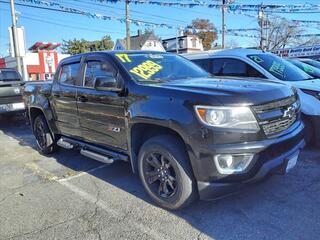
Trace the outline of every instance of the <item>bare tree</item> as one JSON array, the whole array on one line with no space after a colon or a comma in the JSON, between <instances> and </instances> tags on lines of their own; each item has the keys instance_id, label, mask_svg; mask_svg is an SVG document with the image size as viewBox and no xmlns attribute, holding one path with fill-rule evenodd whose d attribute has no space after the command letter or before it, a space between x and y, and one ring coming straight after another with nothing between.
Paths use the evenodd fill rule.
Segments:
<instances>
[{"instance_id":1,"label":"bare tree","mask_svg":"<svg viewBox=\"0 0 320 240\"><path fill-rule=\"evenodd\" d=\"M300 26L296 23L283 19L273 19L268 21L267 32L264 37L265 39L265 44L266 50L272 50L284 48L286 47L303 46L318 44L320 43L320 39L315 37L308 38L306 37L297 37L306 33L306 30Z\"/></svg>"}]
</instances>

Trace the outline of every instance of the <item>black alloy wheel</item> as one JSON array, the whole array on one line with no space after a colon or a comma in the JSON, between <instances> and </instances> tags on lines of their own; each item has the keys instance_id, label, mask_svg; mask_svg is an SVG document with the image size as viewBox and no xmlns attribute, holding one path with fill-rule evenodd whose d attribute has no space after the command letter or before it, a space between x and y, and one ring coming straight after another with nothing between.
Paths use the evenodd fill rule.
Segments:
<instances>
[{"instance_id":1,"label":"black alloy wheel","mask_svg":"<svg viewBox=\"0 0 320 240\"><path fill-rule=\"evenodd\" d=\"M196 184L190 164L188 155L183 142L175 137L170 135L160 135L151 138L144 143L139 151L138 162L138 167L140 178L145 189L149 195L157 204L166 209L175 210L185 207L194 201L197 197Z\"/></svg>"},{"instance_id":2,"label":"black alloy wheel","mask_svg":"<svg viewBox=\"0 0 320 240\"><path fill-rule=\"evenodd\" d=\"M176 178L176 174L174 169L170 161L171 161L169 157L167 157L161 153L152 152L147 155L144 164L144 170L143 170L146 174L148 184L150 188L156 194L157 194L163 198L169 198L173 196L176 192L177 188Z\"/></svg>"},{"instance_id":3,"label":"black alloy wheel","mask_svg":"<svg viewBox=\"0 0 320 240\"><path fill-rule=\"evenodd\" d=\"M58 150L58 146L56 144L55 140L52 135L47 124L45 117L42 115L38 115L35 119L33 123L33 132L36 139L37 145L39 149L40 152L44 154L49 154L54 152Z\"/></svg>"}]
</instances>

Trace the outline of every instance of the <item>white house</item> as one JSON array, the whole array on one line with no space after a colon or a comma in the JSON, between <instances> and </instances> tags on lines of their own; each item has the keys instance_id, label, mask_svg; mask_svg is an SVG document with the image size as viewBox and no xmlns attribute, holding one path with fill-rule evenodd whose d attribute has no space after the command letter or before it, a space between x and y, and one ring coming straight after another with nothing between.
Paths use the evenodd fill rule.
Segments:
<instances>
[{"instance_id":1,"label":"white house","mask_svg":"<svg viewBox=\"0 0 320 240\"><path fill-rule=\"evenodd\" d=\"M148 50L161 51L165 51L160 39L156 37L154 33L152 32L146 32L142 34L141 31L138 31L138 35L130 37L130 50ZM125 50L126 48L126 39L117 39L117 40L113 48L113 50Z\"/></svg>"},{"instance_id":2,"label":"white house","mask_svg":"<svg viewBox=\"0 0 320 240\"><path fill-rule=\"evenodd\" d=\"M177 46L178 48L178 53L189 53L203 51L203 45L201 39L196 35L188 35L190 34L162 40L162 44L166 51L169 52L177 52Z\"/></svg>"}]
</instances>

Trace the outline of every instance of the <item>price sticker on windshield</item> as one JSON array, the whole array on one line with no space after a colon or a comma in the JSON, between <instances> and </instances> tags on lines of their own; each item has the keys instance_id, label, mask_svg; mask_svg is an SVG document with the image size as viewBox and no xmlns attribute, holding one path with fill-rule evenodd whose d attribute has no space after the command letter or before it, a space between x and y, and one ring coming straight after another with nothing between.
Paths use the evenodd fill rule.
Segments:
<instances>
[{"instance_id":1,"label":"price sticker on windshield","mask_svg":"<svg viewBox=\"0 0 320 240\"><path fill-rule=\"evenodd\" d=\"M150 60L148 60L135 67L130 70L130 72L142 78L143 79L147 80L148 79L152 76L158 72L162 69L162 66Z\"/></svg>"},{"instance_id":2,"label":"price sticker on windshield","mask_svg":"<svg viewBox=\"0 0 320 240\"><path fill-rule=\"evenodd\" d=\"M286 66L278 62L276 62L274 61L269 69L269 71L274 73L283 77L284 75L285 67Z\"/></svg>"},{"instance_id":3,"label":"price sticker on windshield","mask_svg":"<svg viewBox=\"0 0 320 240\"><path fill-rule=\"evenodd\" d=\"M260 63L264 62L259 56L253 55L249 57L254 61L258 63Z\"/></svg>"},{"instance_id":4,"label":"price sticker on windshield","mask_svg":"<svg viewBox=\"0 0 320 240\"><path fill-rule=\"evenodd\" d=\"M129 54L115 54L115 56L117 56L120 60L122 62L131 62L131 60L128 55Z\"/></svg>"}]
</instances>

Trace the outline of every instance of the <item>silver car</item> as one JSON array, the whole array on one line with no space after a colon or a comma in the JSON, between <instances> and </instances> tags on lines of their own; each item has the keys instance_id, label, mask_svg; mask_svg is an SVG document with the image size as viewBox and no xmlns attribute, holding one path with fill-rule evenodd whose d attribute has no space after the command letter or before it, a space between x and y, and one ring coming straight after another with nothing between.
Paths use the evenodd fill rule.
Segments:
<instances>
[{"instance_id":1,"label":"silver car","mask_svg":"<svg viewBox=\"0 0 320 240\"><path fill-rule=\"evenodd\" d=\"M238 48L240 49L233 49L217 51L211 51L193 54L185 54L183 56L196 63L215 76L235 76L251 78L260 78L269 81L277 81L284 82L289 85L297 88L301 101L302 116L306 126L306 142L320 144L320 80L309 75L291 63L273 54L264 52L259 50L247 49Z\"/></svg>"}]
</instances>

